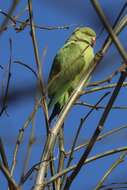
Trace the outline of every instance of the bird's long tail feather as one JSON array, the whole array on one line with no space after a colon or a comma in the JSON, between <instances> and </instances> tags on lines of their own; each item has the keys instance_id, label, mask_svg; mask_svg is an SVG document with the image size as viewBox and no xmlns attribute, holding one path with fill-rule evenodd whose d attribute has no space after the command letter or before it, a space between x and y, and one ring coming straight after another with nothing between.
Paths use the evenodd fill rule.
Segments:
<instances>
[{"instance_id":1,"label":"bird's long tail feather","mask_svg":"<svg viewBox=\"0 0 127 190\"><path fill-rule=\"evenodd\" d=\"M61 110L59 102L58 104L57 102L54 106L53 110L49 118L49 123L51 123L55 116L59 114Z\"/></svg>"}]
</instances>

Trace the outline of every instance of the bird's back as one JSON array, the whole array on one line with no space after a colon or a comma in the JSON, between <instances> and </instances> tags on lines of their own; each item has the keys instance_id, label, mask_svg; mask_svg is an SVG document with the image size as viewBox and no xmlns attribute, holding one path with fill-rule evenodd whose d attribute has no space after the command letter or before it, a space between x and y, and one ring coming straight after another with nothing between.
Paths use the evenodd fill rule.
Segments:
<instances>
[{"instance_id":1,"label":"bird's back","mask_svg":"<svg viewBox=\"0 0 127 190\"><path fill-rule=\"evenodd\" d=\"M69 41L64 45L64 47L60 49L54 60L49 77L48 84L48 97L49 95L51 101L50 102L51 105L57 103L55 102L61 101L61 97L63 100L64 98L66 102L67 100L66 96L70 96L67 94L70 93L77 85L81 77L81 72L82 74L84 69L85 70L88 65L88 64L94 56L92 47L85 43L86 42L81 42ZM62 105L64 102L64 100L63 101Z\"/></svg>"}]
</instances>

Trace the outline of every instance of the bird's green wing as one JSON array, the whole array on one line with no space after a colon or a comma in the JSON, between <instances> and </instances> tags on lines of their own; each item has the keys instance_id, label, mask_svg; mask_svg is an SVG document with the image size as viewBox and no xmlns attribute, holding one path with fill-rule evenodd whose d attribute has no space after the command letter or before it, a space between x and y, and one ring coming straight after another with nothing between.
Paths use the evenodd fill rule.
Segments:
<instances>
[{"instance_id":1,"label":"bird's green wing","mask_svg":"<svg viewBox=\"0 0 127 190\"><path fill-rule=\"evenodd\" d=\"M82 72L85 67L86 63L84 57L84 53L86 46L84 43L84 49L81 47L79 43L72 42L68 42L58 53L55 58L51 70L49 77L48 84L48 95L50 99L50 103L53 104L55 104L64 93L70 88L71 88L71 84L72 82L74 83L75 78ZM88 47L86 48L90 48L92 47Z\"/></svg>"}]
</instances>

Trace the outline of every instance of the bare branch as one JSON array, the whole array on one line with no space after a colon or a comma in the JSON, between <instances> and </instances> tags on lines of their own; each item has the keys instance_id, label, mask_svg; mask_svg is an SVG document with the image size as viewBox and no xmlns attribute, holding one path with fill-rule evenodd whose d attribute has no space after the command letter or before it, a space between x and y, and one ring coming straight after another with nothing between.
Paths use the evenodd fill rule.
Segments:
<instances>
[{"instance_id":1,"label":"bare branch","mask_svg":"<svg viewBox=\"0 0 127 190\"><path fill-rule=\"evenodd\" d=\"M15 61L13 62L19 64L23 66L32 72L36 78L37 80L38 78L37 73L35 72L33 68L26 64L20 61Z\"/></svg>"},{"instance_id":2,"label":"bare branch","mask_svg":"<svg viewBox=\"0 0 127 190\"><path fill-rule=\"evenodd\" d=\"M121 75L117 84L116 88L115 88L111 97L103 113L101 118L93 135L92 136L86 149L82 155L77 165L77 166L70 176L67 179L66 183L64 187L64 190L68 190L70 187L73 181L80 171L83 165L83 164L87 158L93 147L96 142L97 139L104 126L104 124L108 116L112 106L116 99L118 95L122 85L126 77L126 72L124 71L120 73L122 74ZM121 44L116 35L113 31L108 23L104 14L97 0L91 0L91 1L95 7L106 28L111 36L115 44L119 51L125 62L127 62L127 55Z\"/></svg>"},{"instance_id":3,"label":"bare branch","mask_svg":"<svg viewBox=\"0 0 127 190\"><path fill-rule=\"evenodd\" d=\"M108 176L112 173L115 168L124 161L125 157L127 154L127 152L126 152L121 155L120 156L112 165L108 170L103 177L99 182L96 187L95 190L100 190L100 189Z\"/></svg>"},{"instance_id":4,"label":"bare branch","mask_svg":"<svg viewBox=\"0 0 127 190\"><path fill-rule=\"evenodd\" d=\"M66 156L65 157L64 143L64 126L60 129L59 136L59 152L60 156L59 154L59 160L57 173L61 172L62 171L64 167L64 163ZM61 187L62 183L61 185L62 179L60 178L59 177L57 181L56 179L56 188L57 190L61 190L62 188L61 189L62 185Z\"/></svg>"},{"instance_id":5,"label":"bare branch","mask_svg":"<svg viewBox=\"0 0 127 190\"><path fill-rule=\"evenodd\" d=\"M119 52L124 61L127 62L127 54L121 43L116 35L108 22L106 17L103 12L99 3L98 4L98 0L91 0L91 2L96 10L97 14L98 12L99 17L101 20L103 24L107 30L110 35L110 36L112 39L112 40L115 44L117 48L117 49Z\"/></svg>"},{"instance_id":6,"label":"bare branch","mask_svg":"<svg viewBox=\"0 0 127 190\"><path fill-rule=\"evenodd\" d=\"M48 115L48 111L46 101L46 95L44 81L42 76L41 65L39 57L38 47L36 39L35 30L33 19L32 4L31 0L28 0L29 15L30 23L31 34L33 45L35 57L37 69L38 78L39 80L39 85L42 95L42 107L44 111L44 112L45 119L47 134L49 129L49 124L48 119L49 121Z\"/></svg>"},{"instance_id":7,"label":"bare branch","mask_svg":"<svg viewBox=\"0 0 127 190\"><path fill-rule=\"evenodd\" d=\"M73 158L73 155L75 151L75 145L76 145L79 134L83 126L83 125L86 121L89 116L94 110L94 108L91 108L89 112L88 110L88 112L85 116L85 117L81 119L79 126L77 131L73 142L72 145L71 149L68 155L69 155L69 157L66 167L67 169L69 167ZM101 101L108 95L110 94L108 93L105 94L100 98L99 99L95 105L95 107L100 104ZM65 179L65 175L64 178L62 182L63 183ZM67 157L67 154L66 155Z\"/></svg>"},{"instance_id":8,"label":"bare branch","mask_svg":"<svg viewBox=\"0 0 127 190\"><path fill-rule=\"evenodd\" d=\"M13 1L9 10L7 14L9 16L6 16L6 17L3 21L0 27L0 36L6 28L6 27L11 16L16 8L16 7L20 1L18 0L13 0Z\"/></svg>"},{"instance_id":9,"label":"bare branch","mask_svg":"<svg viewBox=\"0 0 127 190\"><path fill-rule=\"evenodd\" d=\"M24 132L27 127L28 127L30 123L33 119L37 111L39 106L40 106L40 102L42 101L39 101L35 103L35 105L34 109L28 118L24 125L19 131L19 135L18 135L14 151L13 155L13 159L11 169L11 174L12 176L16 165L16 160L19 149L19 147L22 141L24 136Z\"/></svg>"},{"instance_id":10,"label":"bare branch","mask_svg":"<svg viewBox=\"0 0 127 190\"><path fill-rule=\"evenodd\" d=\"M99 154L94 156L87 159L84 164L87 164L94 161L108 156L121 152L127 151L127 147L121 147L123 148L119 148L104 152L105 153L101 153ZM70 167L65 169L61 172L57 174L51 178L45 183L45 186L58 178L72 171L76 168L77 165L72 165L74 166L70 166Z\"/></svg>"},{"instance_id":11,"label":"bare branch","mask_svg":"<svg viewBox=\"0 0 127 190\"><path fill-rule=\"evenodd\" d=\"M117 83L113 83L115 84L111 84L100 87L98 87L88 90L84 91L80 93L82 95L91 93L96 92L103 90L110 89L111 87L111 89L116 87ZM127 86L127 82L123 82L122 87L126 87Z\"/></svg>"},{"instance_id":12,"label":"bare branch","mask_svg":"<svg viewBox=\"0 0 127 190\"><path fill-rule=\"evenodd\" d=\"M103 109L105 109L105 106L96 106L93 104L91 104L86 102L80 101L78 101L74 104L77 105L84 106L90 108L92 108L98 111L98 110ZM127 109L127 106L112 106L112 109L116 109L125 110Z\"/></svg>"},{"instance_id":13,"label":"bare branch","mask_svg":"<svg viewBox=\"0 0 127 190\"><path fill-rule=\"evenodd\" d=\"M14 180L6 167L0 163L0 169L4 175L8 182L8 183L12 185L13 189L14 190L20 190L15 181Z\"/></svg>"},{"instance_id":14,"label":"bare branch","mask_svg":"<svg viewBox=\"0 0 127 190\"><path fill-rule=\"evenodd\" d=\"M8 67L8 71L7 82L5 92L5 94L3 98L2 107L0 111L0 117L6 109L7 107L8 94L9 90L10 80L11 76L11 72L12 58L12 41L10 38L9 42L10 48L10 55Z\"/></svg>"},{"instance_id":15,"label":"bare branch","mask_svg":"<svg viewBox=\"0 0 127 190\"><path fill-rule=\"evenodd\" d=\"M108 132L101 135L99 135L99 138L98 136L97 141L99 141L109 136L119 132L122 130L127 128L127 125L125 125L118 128L115 128L109 131ZM85 143L78 145L80 146L75 147L74 151L77 151L81 149L82 148L86 147L88 145L89 141L88 139ZM66 156L67 156L71 153L71 149L70 151L66 152Z\"/></svg>"}]
</instances>

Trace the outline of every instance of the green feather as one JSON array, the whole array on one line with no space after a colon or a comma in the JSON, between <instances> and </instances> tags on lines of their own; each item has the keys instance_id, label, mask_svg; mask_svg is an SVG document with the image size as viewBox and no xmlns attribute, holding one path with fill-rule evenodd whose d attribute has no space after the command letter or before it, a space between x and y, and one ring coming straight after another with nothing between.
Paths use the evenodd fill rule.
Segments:
<instances>
[{"instance_id":1,"label":"green feather","mask_svg":"<svg viewBox=\"0 0 127 190\"><path fill-rule=\"evenodd\" d=\"M48 83L48 95L50 100L49 103L49 108L53 107L54 105L59 104L59 107L62 108L66 102L67 102L69 97L72 92L77 86L83 75L87 69L90 63L94 57L94 54L92 45L92 41L96 36L95 32L90 28L86 27L82 27L80 28L76 28L76 29L72 34L65 44L58 52L54 59L49 76Z\"/></svg>"}]
</instances>

